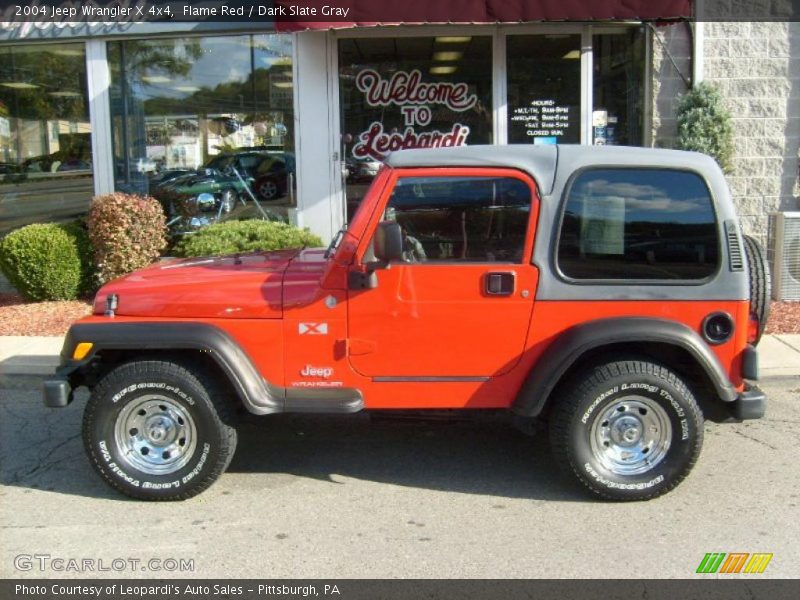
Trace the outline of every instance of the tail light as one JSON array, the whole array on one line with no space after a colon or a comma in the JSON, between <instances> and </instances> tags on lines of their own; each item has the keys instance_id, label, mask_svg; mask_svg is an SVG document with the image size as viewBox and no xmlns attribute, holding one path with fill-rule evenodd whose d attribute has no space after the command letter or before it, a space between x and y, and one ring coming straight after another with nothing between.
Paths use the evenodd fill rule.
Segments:
<instances>
[{"instance_id":1,"label":"tail light","mask_svg":"<svg viewBox=\"0 0 800 600\"><path fill-rule=\"evenodd\" d=\"M758 334L760 327L760 323L757 316L753 313L750 313L749 317L747 335L747 342L750 344L754 344L758 338Z\"/></svg>"}]
</instances>

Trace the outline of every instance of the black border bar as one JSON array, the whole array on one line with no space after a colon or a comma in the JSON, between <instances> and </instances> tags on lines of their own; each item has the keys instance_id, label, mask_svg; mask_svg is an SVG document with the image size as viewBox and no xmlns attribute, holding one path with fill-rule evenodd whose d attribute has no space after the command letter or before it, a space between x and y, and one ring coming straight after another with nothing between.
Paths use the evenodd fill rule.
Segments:
<instances>
[{"instance_id":1,"label":"black border bar","mask_svg":"<svg viewBox=\"0 0 800 600\"><path fill-rule=\"evenodd\" d=\"M336 600L402 600L421 598L428 600L456 598L460 600L495 599L511 600L522 599L545 600L567 598L574 600L645 598L649 600L737 600L780 600L800 597L800 583L796 580L763 580L760 575L738 575L724 578L715 577L680 580L403 580L273 580L245 579L241 580L185 579L140 580L128 579L38 579L0 580L0 598L11 600L185 600L193 599L260 600L273 597L282 600L306 600L310 598L324 598Z\"/></svg>"},{"instance_id":2,"label":"black border bar","mask_svg":"<svg viewBox=\"0 0 800 600\"><path fill-rule=\"evenodd\" d=\"M504 23L556 21L671 20L723 21L800 21L800 0L594 0L566 5L562 0L521 0L511 3L506 0L412 0L385 2L378 0L0 0L0 22L110 22L123 23L240 22L297 24L297 29L308 27L346 27L354 25L444 23ZM117 9L111 13L92 12L94 8Z\"/></svg>"}]
</instances>

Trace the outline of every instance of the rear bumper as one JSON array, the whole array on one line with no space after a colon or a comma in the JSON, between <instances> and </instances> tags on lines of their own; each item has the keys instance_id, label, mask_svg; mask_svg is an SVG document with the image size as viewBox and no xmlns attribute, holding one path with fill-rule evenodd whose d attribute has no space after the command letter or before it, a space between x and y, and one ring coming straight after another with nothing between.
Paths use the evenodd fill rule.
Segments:
<instances>
[{"instance_id":1,"label":"rear bumper","mask_svg":"<svg viewBox=\"0 0 800 600\"><path fill-rule=\"evenodd\" d=\"M738 398L728 405L731 415L738 420L745 420L758 419L764 416L766 409L767 400L766 395L761 389L753 385L749 385L739 394Z\"/></svg>"}]
</instances>

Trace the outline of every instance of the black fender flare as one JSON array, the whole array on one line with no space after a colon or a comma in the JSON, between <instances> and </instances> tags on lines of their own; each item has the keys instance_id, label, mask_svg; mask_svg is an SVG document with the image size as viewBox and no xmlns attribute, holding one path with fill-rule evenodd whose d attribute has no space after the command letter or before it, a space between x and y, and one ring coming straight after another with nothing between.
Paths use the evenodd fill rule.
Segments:
<instances>
[{"instance_id":1,"label":"black fender flare","mask_svg":"<svg viewBox=\"0 0 800 600\"><path fill-rule=\"evenodd\" d=\"M604 346L629 342L648 342L672 345L689 353L711 381L720 399L729 402L737 400L738 394L714 353L696 332L683 324L665 319L638 317L621 317L596 320L572 327L560 335L546 350L528 374L512 407L513 413L527 417L534 417L540 414L554 389L564 375L585 353Z\"/></svg>"},{"instance_id":2,"label":"black fender flare","mask_svg":"<svg viewBox=\"0 0 800 600\"><path fill-rule=\"evenodd\" d=\"M219 328L208 324L187 322L131 322L123 323L110 321L109 323L76 323L69 328L61 353L61 364L60 373L69 377L71 382L81 384L80 372L105 350L134 350L145 354L149 350L195 350L207 353L222 371L247 409L256 414L266 414L283 411L286 397L285 390L269 383L261 376L248 355L233 338ZM75 347L82 342L89 342L93 344L91 351L84 359L77 361L72 359Z\"/></svg>"}]
</instances>

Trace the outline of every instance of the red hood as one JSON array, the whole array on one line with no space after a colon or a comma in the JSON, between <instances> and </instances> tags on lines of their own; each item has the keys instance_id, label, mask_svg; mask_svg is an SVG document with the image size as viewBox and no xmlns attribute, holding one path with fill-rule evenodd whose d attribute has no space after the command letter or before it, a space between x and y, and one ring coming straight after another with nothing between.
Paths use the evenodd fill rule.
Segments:
<instances>
[{"instance_id":1,"label":"red hood","mask_svg":"<svg viewBox=\"0 0 800 600\"><path fill-rule=\"evenodd\" d=\"M106 297L112 293L118 295L117 315L130 316L193 318L282 318L283 296L282 291L284 274L294 258L302 253L299 249L278 251L211 258L196 258L165 261L135 272L109 283L100 290L95 301L94 314L102 314L106 307ZM302 251L311 255L314 251Z\"/></svg>"}]
</instances>

